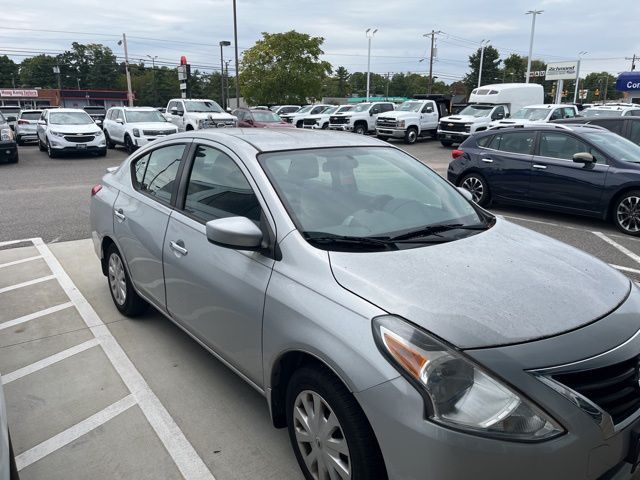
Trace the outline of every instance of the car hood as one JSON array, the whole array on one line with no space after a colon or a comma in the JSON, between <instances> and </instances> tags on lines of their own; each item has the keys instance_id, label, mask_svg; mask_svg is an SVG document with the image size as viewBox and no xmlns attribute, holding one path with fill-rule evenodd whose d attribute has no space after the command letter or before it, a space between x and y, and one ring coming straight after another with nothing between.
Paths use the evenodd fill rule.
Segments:
<instances>
[{"instance_id":1,"label":"car hood","mask_svg":"<svg viewBox=\"0 0 640 480\"><path fill-rule=\"evenodd\" d=\"M479 122L486 121L487 117L475 117L471 115L455 115L441 118L441 122L456 122L471 123L475 123Z\"/></svg>"},{"instance_id":2,"label":"car hood","mask_svg":"<svg viewBox=\"0 0 640 480\"><path fill-rule=\"evenodd\" d=\"M159 130L176 131L176 126L169 122L132 122L128 124L136 128L147 129Z\"/></svg>"},{"instance_id":3,"label":"car hood","mask_svg":"<svg viewBox=\"0 0 640 480\"><path fill-rule=\"evenodd\" d=\"M56 132L65 133L89 133L98 131L99 127L94 123L89 124L75 125L70 125L50 124L49 129Z\"/></svg>"},{"instance_id":4,"label":"car hood","mask_svg":"<svg viewBox=\"0 0 640 480\"><path fill-rule=\"evenodd\" d=\"M386 112L378 116L378 118L385 118L398 119L396 120L411 118L416 118L420 116L420 112L402 111L394 111L390 112Z\"/></svg>"},{"instance_id":5,"label":"car hood","mask_svg":"<svg viewBox=\"0 0 640 480\"><path fill-rule=\"evenodd\" d=\"M631 285L627 278L604 263L577 249L499 218L490 230L457 241L398 251L369 253L329 252L329 258L335 279L341 286L388 312L405 318L460 348L478 348L519 343L552 336L584 326L606 315L618 307L628 295Z\"/></svg>"},{"instance_id":6,"label":"car hood","mask_svg":"<svg viewBox=\"0 0 640 480\"><path fill-rule=\"evenodd\" d=\"M198 119L198 120L211 118L215 120L236 120L235 116L225 113L200 112L187 112L187 115L191 118Z\"/></svg>"}]
</instances>

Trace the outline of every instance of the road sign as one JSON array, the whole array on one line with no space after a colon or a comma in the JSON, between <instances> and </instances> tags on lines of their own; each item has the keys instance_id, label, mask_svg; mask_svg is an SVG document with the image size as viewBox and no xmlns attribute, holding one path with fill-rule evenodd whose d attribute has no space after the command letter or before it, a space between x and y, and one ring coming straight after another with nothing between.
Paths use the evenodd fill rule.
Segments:
<instances>
[{"instance_id":1,"label":"road sign","mask_svg":"<svg viewBox=\"0 0 640 480\"><path fill-rule=\"evenodd\" d=\"M583 89L579 90L579 99L584 100L586 100L587 99L589 90L587 89Z\"/></svg>"},{"instance_id":2,"label":"road sign","mask_svg":"<svg viewBox=\"0 0 640 480\"><path fill-rule=\"evenodd\" d=\"M577 70L578 61L571 61L567 62L555 62L547 64L546 77L545 75L546 80L566 80L575 79Z\"/></svg>"}]
</instances>

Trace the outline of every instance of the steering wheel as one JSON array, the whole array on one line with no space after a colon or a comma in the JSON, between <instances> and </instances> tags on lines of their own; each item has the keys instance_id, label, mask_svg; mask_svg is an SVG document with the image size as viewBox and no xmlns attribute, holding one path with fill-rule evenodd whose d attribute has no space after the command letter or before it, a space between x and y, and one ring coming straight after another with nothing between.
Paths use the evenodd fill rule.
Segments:
<instances>
[{"instance_id":1,"label":"steering wheel","mask_svg":"<svg viewBox=\"0 0 640 480\"><path fill-rule=\"evenodd\" d=\"M378 195L370 199L367 203L366 210L384 210L384 206L390 202L395 197L385 194L381 195Z\"/></svg>"}]
</instances>

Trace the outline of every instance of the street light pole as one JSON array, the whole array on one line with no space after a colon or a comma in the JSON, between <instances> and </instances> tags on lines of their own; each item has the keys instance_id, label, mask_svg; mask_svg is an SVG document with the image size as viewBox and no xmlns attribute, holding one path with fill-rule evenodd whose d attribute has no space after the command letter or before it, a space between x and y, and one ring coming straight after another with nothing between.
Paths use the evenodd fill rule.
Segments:
<instances>
[{"instance_id":1,"label":"street light pole","mask_svg":"<svg viewBox=\"0 0 640 480\"><path fill-rule=\"evenodd\" d=\"M532 15L532 24L531 29L529 51L527 65L527 70L525 83L530 83L530 78L532 58L533 44L534 37L536 16L539 14L543 13L543 10L530 10L525 13L528 15Z\"/></svg>"},{"instance_id":2,"label":"street light pole","mask_svg":"<svg viewBox=\"0 0 640 480\"><path fill-rule=\"evenodd\" d=\"M235 59L235 79L236 101L236 108L240 108L239 100L240 96L239 85L239 60L238 47L237 24L237 13L236 0L233 0L233 9L234 31L234 37Z\"/></svg>"},{"instance_id":3,"label":"street light pole","mask_svg":"<svg viewBox=\"0 0 640 480\"><path fill-rule=\"evenodd\" d=\"M367 70L366 93L366 101L369 102L370 92L370 65L371 49L371 45L372 39L377 31L377 29L368 28L365 32L366 36L368 39L368 51Z\"/></svg>"},{"instance_id":4,"label":"street light pole","mask_svg":"<svg viewBox=\"0 0 640 480\"><path fill-rule=\"evenodd\" d=\"M584 51L580 51L578 55L578 59L576 69L576 77L575 81L574 98L574 103L577 103L579 88L579 78L581 62L582 56L589 52Z\"/></svg>"},{"instance_id":5,"label":"street light pole","mask_svg":"<svg viewBox=\"0 0 640 480\"><path fill-rule=\"evenodd\" d=\"M153 56L147 54L147 57L151 59L152 61L152 77L153 95L153 99L154 105L157 105L157 93L156 89L155 68L155 61L158 57L157 55Z\"/></svg>"},{"instance_id":6,"label":"street light pole","mask_svg":"<svg viewBox=\"0 0 640 480\"><path fill-rule=\"evenodd\" d=\"M479 66L478 83L478 88L481 86L482 72L483 67L484 51L487 45L489 44L489 40L482 40L481 45L481 53Z\"/></svg>"},{"instance_id":7,"label":"street light pole","mask_svg":"<svg viewBox=\"0 0 640 480\"><path fill-rule=\"evenodd\" d=\"M223 109L227 107L226 103L225 103L224 70L223 47L232 45L229 41L220 41L219 44L220 48L221 66L221 101Z\"/></svg>"}]
</instances>

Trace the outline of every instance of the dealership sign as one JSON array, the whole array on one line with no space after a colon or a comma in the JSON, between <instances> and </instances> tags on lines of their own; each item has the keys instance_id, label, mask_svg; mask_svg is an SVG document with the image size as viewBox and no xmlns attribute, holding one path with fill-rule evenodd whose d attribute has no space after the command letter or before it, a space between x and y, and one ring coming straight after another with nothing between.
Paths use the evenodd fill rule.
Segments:
<instances>
[{"instance_id":1,"label":"dealership sign","mask_svg":"<svg viewBox=\"0 0 640 480\"><path fill-rule=\"evenodd\" d=\"M19 89L21 90L9 89L0 89L0 97L38 97L38 90L25 90Z\"/></svg>"},{"instance_id":2,"label":"dealership sign","mask_svg":"<svg viewBox=\"0 0 640 480\"><path fill-rule=\"evenodd\" d=\"M618 77L616 81L616 90L621 91L640 91L640 72L622 72Z\"/></svg>"},{"instance_id":3,"label":"dealership sign","mask_svg":"<svg viewBox=\"0 0 640 480\"><path fill-rule=\"evenodd\" d=\"M567 62L556 62L547 64L546 77L547 82L548 81L575 79L577 70L578 61L571 61Z\"/></svg>"}]
</instances>

